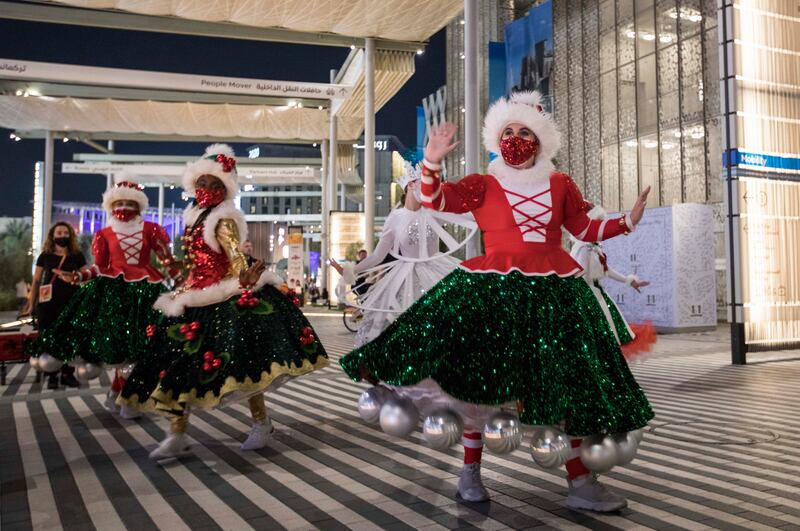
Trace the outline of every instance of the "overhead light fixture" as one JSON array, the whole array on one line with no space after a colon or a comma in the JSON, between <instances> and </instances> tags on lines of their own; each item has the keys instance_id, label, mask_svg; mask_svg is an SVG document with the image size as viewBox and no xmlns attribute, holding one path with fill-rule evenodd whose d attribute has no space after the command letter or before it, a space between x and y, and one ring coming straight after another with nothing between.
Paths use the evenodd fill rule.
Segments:
<instances>
[{"instance_id":1,"label":"overhead light fixture","mask_svg":"<svg viewBox=\"0 0 800 531\"><path fill-rule=\"evenodd\" d=\"M421 55L423 54L423 50L421 49L419 49L416 51L417 55Z\"/></svg>"},{"instance_id":2,"label":"overhead light fixture","mask_svg":"<svg viewBox=\"0 0 800 531\"><path fill-rule=\"evenodd\" d=\"M318 108L318 110L323 110L323 106L321 105L319 105Z\"/></svg>"},{"instance_id":3,"label":"overhead light fixture","mask_svg":"<svg viewBox=\"0 0 800 531\"><path fill-rule=\"evenodd\" d=\"M355 45L351 44L350 47L351 50L353 50L357 47Z\"/></svg>"},{"instance_id":4,"label":"overhead light fixture","mask_svg":"<svg viewBox=\"0 0 800 531\"><path fill-rule=\"evenodd\" d=\"M650 33L643 33L641 36L642 39L646 41L654 41L656 37L654 34Z\"/></svg>"},{"instance_id":5,"label":"overhead light fixture","mask_svg":"<svg viewBox=\"0 0 800 531\"><path fill-rule=\"evenodd\" d=\"M317 143L313 143L312 146L313 147L317 147Z\"/></svg>"},{"instance_id":6,"label":"overhead light fixture","mask_svg":"<svg viewBox=\"0 0 800 531\"><path fill-rule=\"evenodd\" d=\"M629 140L625 142L625 145L629 147L637 147L638 145L638 144L637 140L633 139L634 140Z\"/></svg>"},{"instance_id":7,"label":"overhead light fixture","mask_svg":"<svg viewBox=\"0 0 800 531\"><path fill-rule=\"evenodd\" d=\"M462 19L459 21L461 25L464 25L465 24L465 20L463 19Z\"/></svg>"},{"instance_id":8,"label":"overhead light fixture","mask_svg":"<svg viewBox=\"0 0 800 531\"><path fill-rule=\"evenodd\" d=\"M67 143L69 140L69 138L68 137L64 137L62 140L63 143Z\"/></svg>"},{"instance_id":9,"label":"overhead light fixture","mask_svg":"<svg viewBox=\"0 0 800 531\"><path fill-rule=\"evenodd\" d=\"M672 42L673 39L671 35L667 34L661 34L659 38L660 43L664 44L668 44Z\"/></svg>"},{"instance_id":10,"label":"overhead light fixture","mask_svg":"<svg viewBox=\"0 0 800 531\"><path fill-rule=\"evenodd\" d=\"M22 96L23 95L23 91L21 89L17 89L15 93L17 97L18 96Z\"/></svg>"},{"instance_id":11,"label":"overhead light fixture","mask_svg":"<svg viewBox=\"0 0 800 531\"><path fill-rule=\"evenodd\" d=\"M28 91L24 91L22 95L27 98L28 96L29 98L29 94Z\"/></svg>"}]
</instances>

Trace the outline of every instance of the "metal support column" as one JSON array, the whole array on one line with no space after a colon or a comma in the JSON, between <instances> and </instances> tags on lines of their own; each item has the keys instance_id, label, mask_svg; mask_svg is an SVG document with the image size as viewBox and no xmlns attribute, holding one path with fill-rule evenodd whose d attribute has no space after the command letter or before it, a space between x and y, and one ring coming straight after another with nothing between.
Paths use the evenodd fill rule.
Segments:
<instances>
[{"instance_id":1,"label":"metal support column","mask_svg":"<svg viewBox=\"0 0 800 531\"><path fill-rule=\"evenodd\" d=\"M479 172L480 151L479 83L478 68L478 0L464 0L464 57L465 117L464 145L465 151L465 170L467 175ZM466 252L467 258L476 257L479 251L477 238L473 238L466 244Z\"/></svg>"},{"instance_id":2,"label":"metal support column","mask_svg":"<svg viewBox=\"0 0 800 531\"><path fill-rule=\"evenodd\" d=\"M734 72L729 71L729 63L733 64L732 58L734 37L730 25L733 15L733 5L724 1L718 19L720 29L722 33L721 45L722 49L722 60L720 66L723 90L723 118L725 122L725 150L726 156L724 205L726 210L726 245L728 283L728 317L730 324L732 365L743 365L747 363L747 345L745 341L745 333L741 281L739 270L741 255L739 232L740 228L740 211L738 187L738 179L734 173L731 157L734 149L735 135L733 128L736 115L735 95L733 91Z\"/></svg>"},{"instance_id":3,"label":"metal support column","mask_svg":"<svg viewBox=\"0 0 800 531\"><path fill-rule=\"evenodd\" d=\"M54 136L52 131L47 131L45 139L45 146L43 196L43 234L47 234L52 224L53 193L54 157Z\"/></svg>"},{"instance_id":4,"label":"metal support column","mask_svg":"<svg viewBox=\"0 0 800 531\"><path fill-rule=\"evenodd\" d=\"M364 247L368 253L373 252L375 211L375 109L374 101L375 91L375 42L373 38L366 38L365 43L365 68L364 72L365 102L364 155L364 201L365 223L365 238Z\"/></svg>"},{"instance_id":5,"label":"metal support column","mask_svg":"<svg viewBox=\"0 0 800 531\"><path fill-rule=\"evenodd\" d=\"M329 144L328 140L323 140L320 147L321 151L322 166L321 177L321 210L320 245L320 277L319 279L321 291L327 288L328 280L329 240L329 214L330 206L328 200L328 176L330 164L329 153Z\"/></svg>"},{"instance_id":6,"label":"metal support column","mask_svg":"<svg viewBox=\"0 0 800 531\"><path fill-rule=\"evenodd\" d=\"M158 214L157 218L158 220L158 224L163 226L164 202L165 198L165 194L164 183L160 183L158 190Z\"/></svg>"}]
</instances>

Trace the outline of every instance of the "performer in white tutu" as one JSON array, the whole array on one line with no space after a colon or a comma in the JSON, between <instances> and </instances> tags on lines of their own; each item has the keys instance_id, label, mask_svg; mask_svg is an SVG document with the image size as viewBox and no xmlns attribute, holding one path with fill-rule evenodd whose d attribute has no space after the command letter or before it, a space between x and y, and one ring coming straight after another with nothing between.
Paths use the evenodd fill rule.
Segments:
<instances>
[{"instance_id":1,"label":"performer in white tutu","mask_svg":"<svg viewBox=\"0 0 800 531\"><path fill-rule=\"evenodd\" d=\"M652 323L628 324L613 299L605 292L600 281L606 278L625 284L638 291L651 283L640 280L635 274L623 275L609 266L607 257L600 242L587 242L581 241L571 236L572 244L570 255L583 268L583 278L588 283L600 306L619 344L624 356L629 362L638 359L651 350L657 339L656 331ZM587 204L589 219L602 220L606 219L606 211L601 207Z\"/></svg>"},{"instance_id":2,"label":"performer in white tutu","mask_svg":"<svg viewBox=\"0 0 800 531\"><path fill-rule=\"evenodd\" d=\"M372 255L355 264L341 265L331 259L331 266L342 274L341 285L355 285L357 276L368 276L369 289L359 297L358 304L364 316L356 336L356 347L364 345L378 336L400 314L408 308L434 285L453 271L460 262L450 255L461 246L441 225L448 223L460 225L475 230L477 224L468 217L438 212L422 208L420 191L421 171L417 165L406 161L404 173L396 182L403 191L399 207L392 210L386 220L378 243ZM440 252L440 241L445 241L446 252Z\"/></svg>"}]
</instances>

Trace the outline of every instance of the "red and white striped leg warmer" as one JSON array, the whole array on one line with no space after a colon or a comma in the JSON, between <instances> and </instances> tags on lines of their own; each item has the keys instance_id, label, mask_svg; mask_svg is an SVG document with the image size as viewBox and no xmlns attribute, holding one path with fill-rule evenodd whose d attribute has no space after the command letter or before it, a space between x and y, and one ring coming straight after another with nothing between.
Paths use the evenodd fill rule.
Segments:
<instances>
[{"instance_id":1,"label":"red and white striped leg warmer","mask_svg":"<svg viewBox=\"0 0 800 531\"><path fill-rule=\"evenodd\" d=\"M580 446L583 438L571 438L571 445L572 451L571 458L567 461L566 466L567 473L570 480L574 480L588 475L592 472L583 464L580 458Z\"/></svg>"},{"instance_id":2,"label":"red and white striped leg warmer","mask_svg":"<svg viewBox=\"0 0 800 531\"><path fill-rule=\"evenodd\" d=\"M479 432L467 432L465 431L463 435L462 441L464 448L464 464L481 463L482 449L483 449L482 434Z\"/></svg>"}]
</instances>

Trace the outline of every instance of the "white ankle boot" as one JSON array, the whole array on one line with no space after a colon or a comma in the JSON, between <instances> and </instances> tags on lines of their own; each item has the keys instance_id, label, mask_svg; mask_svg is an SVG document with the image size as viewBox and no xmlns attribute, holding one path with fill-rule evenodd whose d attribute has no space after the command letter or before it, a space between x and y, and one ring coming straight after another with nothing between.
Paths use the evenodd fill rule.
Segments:
<instances>
[{"instance_id":1,"label":"white ankle boot","mask_svg":"<svg viewBox=\"0 0 800 531\"><path fill-rule=\"evenodd\" d=\"M149 459L156 461L184 456L190 453L188 440L184 433L180 433L176 434L172 433L160 443L158 447L149 454Z\"/></svg>"},{"instance_id":2,"label":"white ankle boot","mask_svg":"<svg viewBox=\"0 0 800 531\"><path fill-rule=\"evenodd\" d=\"M569 488L566 506L572 509L587 510L599 512L611 512L621 510L627 506L627 500L623 497L608 490L606 486L599 482L596 475L592 474L575 480L568 480Z\"/></svg>"},{"instance_id":3,"label":"white ankle boot","mask_svg":"<svg viewBox=\"0 0 800 531\"><path fill-rule=\"evenodd\" d=\"M254 423L246 441L241 446L241 450L245 451L261 449L266 446L273 433L274 429L269 418L264 421L259 421Z\"/></svg>"},{"instance_id":4,"label":"white ankle boot","mask_svg":"<svg viewBox=\"0 0 800 531\"><path fill-rule=\"evenodd\" d=\"M121 418L128 420L132 420L137 419L141 417L141 413L137 410L128 406L124 405L120 407L119 414Z\"/></svg>"},{"instance_id":5,"label":"white ankle boot","mask_svg":"<svg viewBox=\"0 0 800 531\"><path fill-rule=\"evenodd\" d=\"M480 463L464 464L458 484L458 494L461 499L468 502L482 502L489 500L489 493L483 485L480 472Z\"/></svg>"},{"instance_id":6,"label":"white ankle boot","mask_svg":"<svg viewBox=\"0 0 800 531\"><path fill-rule=\"evenodd\" d=\"M113 414L117 412L118 408L117 403L116 405L116 400L119 395L119 393L109 390L106 398L104 402L104 406L106 410Z\"/></svg>"}]
</instances>

